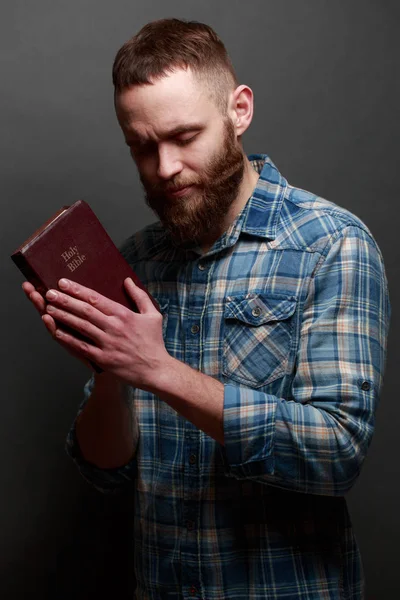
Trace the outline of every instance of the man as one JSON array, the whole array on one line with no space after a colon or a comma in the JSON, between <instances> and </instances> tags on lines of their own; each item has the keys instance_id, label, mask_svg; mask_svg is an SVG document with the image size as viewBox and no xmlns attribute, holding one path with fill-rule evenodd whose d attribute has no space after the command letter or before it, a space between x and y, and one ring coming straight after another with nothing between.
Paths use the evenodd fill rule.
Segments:
<instances>
[{"instance_id":1,"label":"man","mask_svg":"<svg viewBox=\"0 0 400 600\"><path fill-rule=\"evenodd\" d=\"M197 23L168 19L148 24L118 52L113 69L116 114L145 190L147 202L160 219L128 239L121 250L161 307L160 314L143 291L127 279L124 285L140 311L135 313L73 282L59 281L59 289L47 294L48 305L27 282L23 286L53 337L78 359L95 361L105 372L92 375L66 446L84 477L99 489L109 493L133 484L135 492L135 570L138 599L182 598L227 599L363 599L364 587L362 564L344 497L357 478L371 440L384 366L389 305L381 253L366 226L350 212L289 184L266 155L244 156L241 139L253 119L253 96L249 86L239 85L223 45L211 28ZM91 338L91 346L56 327L54 318Z\"/></svg>"}]
</instances>

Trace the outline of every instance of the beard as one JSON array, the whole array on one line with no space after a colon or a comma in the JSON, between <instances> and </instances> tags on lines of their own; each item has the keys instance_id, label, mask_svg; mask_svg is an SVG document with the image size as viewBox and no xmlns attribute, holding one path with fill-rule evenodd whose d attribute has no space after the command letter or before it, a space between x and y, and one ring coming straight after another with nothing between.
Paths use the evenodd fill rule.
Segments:
<instances>
[{"instance_id":1,"label":"beard","mask_svg":"<svg viewBox=\"0 0 400 600\"><path fill-rule=\"evenodd\" d=\"M227 212L237 197L243 177L245 164L245 157L241 148L238 144L234 127L231 121L228 117L224 123L224 133L222 145L211 158L206 166L199 174L188 179L177 177L163 184L150 184L141 178L145 191L146 204L157 214L164 227L170 235L173 243L177 245L188 246L199 243L213 236L219 237ZM185 195L172 199L167 193L190 185L194 186Z\"/></svg>"}]
</instances>

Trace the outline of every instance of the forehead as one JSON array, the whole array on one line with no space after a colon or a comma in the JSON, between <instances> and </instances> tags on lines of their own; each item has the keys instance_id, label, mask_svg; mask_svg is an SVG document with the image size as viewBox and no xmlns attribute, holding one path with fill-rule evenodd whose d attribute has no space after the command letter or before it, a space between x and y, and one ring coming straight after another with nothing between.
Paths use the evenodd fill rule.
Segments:
<instances>
[{"instance_id":1,"label":"forehead","mask_svg":"<svg viewBox=\"0 0 400 600\"><path fill-rule=\"evenodd\" d=\"M151 84L135 86L123 91L116 96L116 108L117 116L123 131L134 131L143 136L159 132L163 132L191 122L201 122L205 124L218 116L217 107L210 97L206 86L198 81L189 70L182 69L170 74Z\"/></svg>"}]
</instances>

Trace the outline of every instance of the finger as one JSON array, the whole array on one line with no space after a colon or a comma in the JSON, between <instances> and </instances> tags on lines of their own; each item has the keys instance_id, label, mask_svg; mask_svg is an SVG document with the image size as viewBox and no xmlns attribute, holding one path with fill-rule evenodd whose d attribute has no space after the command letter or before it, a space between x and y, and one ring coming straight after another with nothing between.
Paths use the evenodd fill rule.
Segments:
<instances>
[{"instance_id":1,"label":"finger","mask_svg":"<svg viewBox=\"0 0 400 600\"><path fill-rule=\"evenodd\" d=\"M77 316L86 321L88 321L100 329L105 330L109 321L109 317L92 305L96 303L95 296L95 292L91 297L91 304L63 293L58 290L49 290L46 294L46 299L49 303L48 307L51 305L55 307Z\"/></svg>"},{"instance_id":2,"label":"finger","mask_svg":"<svg viewBox=\"0 0 400 600\"><path fill-rule=\"evenodd\" d=\"M72 281L63 278L58 281L58 285L61 291L96 308L100 312L108 316L118 316L121 312L121 308L124 309L120 304L102 295L94 290Z\"/></svg>"},{"instance_id":3,"label":"finger","mask_svg":"<svg viewBox=\"0 0 400 600\"><path fill-rule=\"evenodd\" d=\"M91 370L94 372L94 368L92 363L80 353L72 349L65 343L60 339L56 339L56 342L67 351L70 355L79 360L86 366Z\"/></svg>"},{"instance_id":4,"label":"finger","mask_svg":"<svg viewBox=\"0 0 400 600\"><path fill-rule=\"evenodd\" d=\"M43 314L46 304L46 303L42 295L38 292L36 290L34 286L28 282L23 282L22 287L27 297L32 303L39 312L41 314Z\"/></svg>"},{"instance_id":5,"label":"finger","mask_svg":"<svg viewBox=\"0 0 400 600\"><path fill-rule=\"evenodd\" d=\"M96 345L102 346L104 339L104 331L93 324L89 321L57 307L49 303L46 308L46 312L58 323L65 324L96 343Z\"/></svg>"},{"instance_id":6,"label":"finger","mask_svg":"<svg viewBox=\"0 0 400 600\"><path fill-rule=\"evenodd\" d=\"M47 314L42 315L42 319L46 326L49 332L58 344L65 348L74 358L77 358L93 371L93 366L89 360L84 357L79 353L71 349L71 347L66 344L61 338L56 336L57 327L54 319Z\"/></svg>"},{"instance_id":7,"label":"finger","mask_svg":"<svg viewBox=\"0 0 400 600\"><path fill-rule=\"evenodd\" d=\"M61 341L60 340L56 340L58 344L64 348L70 355L79 360L87 367L92 371L95 372L94 365L94 363L92 362L77 351L73 350Z\"/></svg>"},{"instance_id":8,"label":"finger","mask_svg":"<svg viewBox=\"0 0 400 600\"><path fill-rule=\"evenodd\" d=\"M101 350L89 343L75 337L71 334L57 327L53 338L71 353L82 359L91 361L98 364L101 359Z\"/></svg>"},{"instance_id":9,"label":"finger","mask_svg":"<svg viewBox=\"0 0 400 600\"><path fill-rule=\"evenodd\" d=\"M30 282L26 281L25 280L22 284L22 287L28 298L31 292L35 291L35 287Z\"/></svg>"},{"instance_id":10,"label":"finger","mask_svg":"<svg viewBox=\"0 0 400 600\"><path fill-rule=\"evenodd\" d=\"M129 295L136 305L139 312L142 314L157 312L157 310L148 295L144 290L140 288L133 282L132 278L125 278L124 283L125 287Z\"/></svg>"},{"instance_id":11,"label":"finger","mask_svg":"<svg viewBox=\"0 0 400 600\"><path fill-rule=\"evenodd\" d=\"M46 314L42 315L42 320L50 334L54 337L56 329L56 325L54 320L50 315Z\"/></svg>"},{"instance_id":12,"label":"finger","mask_svg":"<svg viewBox=\"0 0 400 600\"><path fill-rule=\"evenodd\" d=\"M39 312L41 314L43 314L45 310L46 305L46 301L40 293L36 291L35 291L31 293L29 298L35 307Z\"/></svg>"}]
</instances>

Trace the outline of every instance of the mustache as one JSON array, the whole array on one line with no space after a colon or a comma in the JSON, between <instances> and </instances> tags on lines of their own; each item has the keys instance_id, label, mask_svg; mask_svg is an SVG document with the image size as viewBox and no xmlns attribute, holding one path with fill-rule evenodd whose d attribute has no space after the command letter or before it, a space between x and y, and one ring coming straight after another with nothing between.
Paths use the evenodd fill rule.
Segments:
<instances>
[{"instance_id":1,"label":"mustache","mask_svg":"<svg viewBox=\"0 0 400 600\"><path fill-rule=\"evenodd\" d=\"M163 183L154 183L150 184L149 182L143 181L142 182L147 192L151 195L163 195L167 193L172 193L184 188L192 186L201 186L203 182L198 179L186 180L180 179L177 179Z\"/></svg>"}]
</instances>

